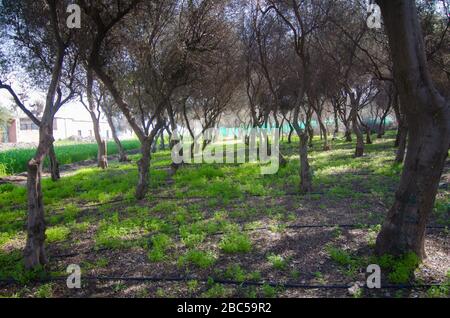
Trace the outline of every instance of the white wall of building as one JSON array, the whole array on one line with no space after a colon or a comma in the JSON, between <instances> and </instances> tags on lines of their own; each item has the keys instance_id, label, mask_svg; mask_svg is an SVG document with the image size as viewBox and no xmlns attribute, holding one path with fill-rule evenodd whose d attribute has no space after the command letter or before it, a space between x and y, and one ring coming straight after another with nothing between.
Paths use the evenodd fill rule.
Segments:
<instances>
[{"instance_id":1,"label":"white wall of building","mask_svg":"<svg viewBox=\"0 0 450 318\"><path fill-rule=\"evenodd\" d=\"M53 133L55 140L64 140L73 137L84 139L94 139L93 125L91 121L83 120L77 120L70 118L66 118L56 117L55 120L54 129ZM20 120L18 119L16 122L17 142L39 142L39 130L34 129L30 131L29 127L25 130L21 130ZM107 122L100 121L100 133L103 139L112 140L111 130ZM120 134L119 138L132 138L132 133L128 132L124 132Z\"/></svg>"}]
</instances>

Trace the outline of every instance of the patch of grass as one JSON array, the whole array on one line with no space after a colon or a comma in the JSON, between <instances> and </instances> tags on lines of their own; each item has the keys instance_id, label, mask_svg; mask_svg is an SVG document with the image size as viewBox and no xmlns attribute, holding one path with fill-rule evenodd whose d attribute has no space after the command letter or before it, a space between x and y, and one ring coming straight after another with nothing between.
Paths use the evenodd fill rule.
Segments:
<instances>
[{"instance_id":1,"label":"patch of grass","mask_svg":"<svg viewBox=\"0 0 450 318\"><path fill-rule=\"evenodd\" d=\"M88 222L82 222L78 223L73 223L70 225L72 230L72 231L79 232L85 232L89 229L90 223Z\"/></svg>"},{"instance_id":2,"label":"patch of grass","mask_svg":"<svg viewBox=\"0 0 450 318\"><path fill-rule=\"evenodd\" d=\"M372 226L369 230L368 233L367 242L368 240L368 245L373 248L374 246L375 248L376 240L376 239L381 229L381 224L377 224L379 225Z\"/></svg>"},{"instance_id":3,"label":"patch of grass","mask_svg":"<svg viewBox=\"0 0 450 318\"><path fill-rule=\"evenodd\" d=\"M272 267L278 270L285 270L287 266L287 260L280 255L270 254L267 258L270 263L271 263Z\"/></svg>"},{"instance_id":4,"label":"patch of grass","mask_svg":"<svg viewBox=\"0 0 450 318\"><path fill-rule=\"evenodd\" d=\"M261 288L262 293L264 298L275 298L277 295L277 289L274 287L270 285L266 284L264 284Z\"/></svg>"},{"instance_id":5,"label":"patch of grass","mask_svg":"<svg viewBox=\"0 0 450 318\"><path fill-rule=\"evenodd\" d=\"M209 288L206 292L202 293L201 297L204 298L226 298L230 296L230 290L225 288L222 284L215 283L212 287Z\"/></svg>"},{"instance_id":6,"label":"patch of grass","mask_svg":"<svg viewBox=\"0 0 450 318\"><path fill-rule=\"evenodd\" d=\"M326 284L326 281L324 277L323 273L319 272L321 271L316 271L315 273L314 271L314 276L318 283L322 284L322 285Z\"/></svg>"},{"instance_id":7,"label":"patch of grass","mask_svg":"<svg viewBox=\"0 0 450 318\"><path fill-rule=\"evenodd\" d=\"M65 142L64 146L56 144L55 149L56 156L60 164L68 164L94 158L96 157L98 148L96 143L71 143ZM0 162L3 174L13 174L23 172L27 170L27 163L32 158L35 153L35 149L29 148L31 149L16 149L0 152ZM121 142L126 151L127 150L137 149L141 146L138 140L125 140ZM113 142L109 142L107 147L108 149L108 154L114 154L118 153L117 145ZM48 159L46 159L43 166L48 167Z\"/></svg>"},{"instance_id":8,"label":"patch of grass","mask_svg":"<svg viewBox=\"0 0 450 318\"><path fill-rule=\"evenodd\" d=\"M207 252L194 249L195 250L190 250L185 253L185 255L180 256L178 260L178 262L179 266L183 266L191 264L196 266L202 269L206 269L210 267L216 262L216 258L214 256L211 252Z\"/></svg>"},{"instance_id":9,"label":"patch of grass","mask_svg":"<svg viewBox=\"0 0 450 318\"><path fill-rule=\"evenodd\" d=\"M358 270L362 265L362 260L358 258L353 256L348 252L344 250L331 246L327 246L326 250L332 260L345 269L345 274L349 276L355 276Z\"/></svg>"},{"instance_id":10,"label":"patch of grass","mask_svg":"<svg viewBox=\"0 0 450 318\"><path fill-rule=\"evenodd\" d=\"M446 279L441 286L434 286L427 290L427 296L431 298L445 298L450 296L450 270L448 271L447 272Z\"/></svg>"},{"instance_id":11,"label":"patch of grass","mask_svg":"<svg viewBox=\"0 0 450 318\"><path fill-rule=\"evenodd\" d=\"M196 280L189 280L187 283L187 287L188 291L191 295L195 293L198 290L199 286L199 282Z\"/></svg>"},{"instance_id":12,"label":"patch of grass","mask_svg":"<svg viewBox=\"0 0 450 318\"><path fill-rule=\"evenodd\" d=\"M164 234L158 234L154 236L151 238L152 246L151 250L148 254L148 257L150 261L155 262L159 262L164 260L167 256L166 257L166 252L172 242L171 238L168 235Z\"/></svg>"},{"instance_id":13,"label":"patch of grass","mask_svg":"<svg viewBox=\"0 0 450 318\"><path fill-rule=\"evenodd\" d=\"M166 214L171 213L178 210L179 208L179 206L175 203L177 202L169 201L163 201L159 203L152 208L152 211L158 213L162 213Z\"/></svg>"},{"instance_id":14,"label":"patch of grass","mask_svg":"<svg viewBox=\"0 0 450 318\"><path fill-rule=\"evenodd\" d=\"M414 272L420 263L420 260L416 254L411 252L399 257L395 257L391 255L384 255L378 258L378 264L384 269L389 271L388 277L389 281L395 284L402 284L407 283L411 279Z\"/></svg>"},{"instance_id":15,"label":"patch of grass","mask_svg":"<svg viewBox=\"0 0 450 318\"><path fill-rule=\"evenodd\" d=\"M241 253L246 253L250 252L252 248L252 244L250 238L246 234L236 233L238 232L233 232L225 235L219 245L223 252L228 254Z\"/></svg>"},{"instance_id":16,"label":"patch of grass","mask_svg":"<svg viewBox=\"0 0 450 318\"><path fill-rule=\"evenodd\" d=\"M69 228L65 226L56 226L54 227L48 228L45 233L46 235L46 242L49 243L61 242L67 240L68 237L70 233L71 232Z\"/></svg>"},{"instance_id":17,"label":"patch of grass","mask_svg":"<svg viewBox=\"0 0 450 318\"><path fill-rule=\"evenodd\" d=\"M336 248L331 246L327 248L330 258L340 265L345 266L351 266L355 265L356 262L349 253L341 249Z\"/></svg>"},{"instance_id":18,"label":"patch of grass","mask_svg":"<svg viewBox=\"0 0 450 318\"><path fill-rule=\"evenodd\" d=\"M293 279L298 280L300 277L300 271L299 271L295 269L291 271L290 275Z\"/></svg>"},{"instance_id":19,"label":"patch of grass","mask_svg":"<svg viewBox=\"0 0 450 318\"><path fill-rule=\"evenodd\" d=\"M224 273L224 277L228 279L233 280L239 282L243 282L248 279L248 275L244 269L238 264L236 264L228 266Z\"/></svg>"},{"instance_id":20,"label":"patch of grass","mask_svg":"<svg viewBox=\"0 0 450 318\"><path fill-rule=\"evenodd\" d=\"M53 296L53 284L51 283L46 283L48 284L44 284L38 287L35 294L37 298L52 298Z\"/></svg>"},{"instance_id":21,"label":"patch of grass","mask_svg":"<svg viewBox=\"0 0 450 318\"><path fill-rule=\"evenodd\" d=\"M260 281L262 278L261 272L257 271L250 272L248 276L249 280L256 281Z\"/></svg>"},{"instance_id":22,"label":"patch of grass","mask_svg":"<svg viewBox=\"0 0 450 318\"><path fill-rule=\"evenodd\" d=\"M44 268L39 266L32 270L25 269L25 265L23 260L21 251L16 250L11 252L7 253L0 251L0 279L13 279L17 281L21 284L24 284L35 279L42 279L48 276Z\"/></svg>"},{"instance_id":23,"label":"patch of grass","mask_svg":"<svg viewBox=\"0 0 450 318\"><path fill-rule=\"evenodd\" d=\"M132 246L137 240L141 239L144 234L146 234L145 230L144 221L138 218L132 218L123 220L119 220L119 216L116 212L112 217L101 221L95 238L97 248L98 247L119 248Z\"/></svg>"},{"instance_id":24,"label":"patch of grass","mask_svg":"<svg viewBox=\"0 0 450 318\"><path fill-rule=\"evenodd\" d=\"M341 227L337 226L333 228L333 236L336 238L340 238L338 237L342 236L343 232Z\"/></svg>"}]
</instances>

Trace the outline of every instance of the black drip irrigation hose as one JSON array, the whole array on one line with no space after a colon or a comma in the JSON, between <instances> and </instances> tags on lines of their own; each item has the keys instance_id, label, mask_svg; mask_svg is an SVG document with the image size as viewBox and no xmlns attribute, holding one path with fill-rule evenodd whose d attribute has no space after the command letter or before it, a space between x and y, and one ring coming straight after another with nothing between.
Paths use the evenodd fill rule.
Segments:
<instances>
[{"instance_id":1,"label":"black drip irrigation hose","mask_svg":"<svg viewBox=\"0 0 450 318\"><path fill-rule=\"evenodd\" d=\"M208 279L192 277L152 277L148 276L134 277L112 276L82 276L80 280L95 281L119 281L150 282L185 282L193 280L204 283L208 283L212 282L227 285L250 286L266 286L279 287L289 289L348 289L356 285L354 284L313 284L281 283L270 281L239 281L208 278ZM429 284L404 284L394 285L390 284L382 285L380 289L419 289L443 286L441 283L431 283ZM35 280L32 282L43 283L61 281L66 281L68 277L49 277L43 279ZM7 284L14 284L19 283L16 279L0 279L0 283ZM365 284L357 286L360 288L369 289Z\"/></svg>"}]
</instances>

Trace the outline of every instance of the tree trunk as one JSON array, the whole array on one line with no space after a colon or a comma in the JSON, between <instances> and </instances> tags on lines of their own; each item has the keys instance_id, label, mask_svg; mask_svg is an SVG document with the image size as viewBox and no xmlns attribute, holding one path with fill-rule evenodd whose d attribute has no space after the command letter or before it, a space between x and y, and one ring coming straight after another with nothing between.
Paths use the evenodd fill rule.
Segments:
<instances>
[{"instance_id":1,"label":"tree trunk","mask_svg":"<svg viewBox=\"0 0 450 318\"><path fill-rule=\"evenodd\" d=\"M151 149L151 153L156 153L157 151L158 135L153 142L152 145Z\"/></svg>"},{"instance_id":2,"label":"tree trunk","mask_svg":"<svg viewBox=\"0 0 450 318\"><path fill-rule=\"evenodd\" d=\"M376 251L378 255L387 254L399 255L411 251L416 253L421 259L425 257L424 241L427 221L432 211L438 187L450 144L450 104L435 88L430 76L424 49L423 37L420 27L415 2L407 0L382 0L378 1L381 7L389 40L394 67L394 76L399 92L402 108L405 114L408 125L408 137L407 150L404 167L393 205L389 212L377 239L376 246Z\"/></svg>"},{"instance_id":3,"label":"tree trunk","mask_svg":"<svg viewBox=\"0 0 450 318\"><path fill-rule=\"evenodd\" d=\"M93 128L94 134L98 148L97 157L97 163L99 168L106 169L108 166L107 155L106 150L108 150L104 146L104 140L102 140L100 133L100 128L99 119L96 115L94 111L89 111L92 119L93 124Z\"/></svg>"},{"instance_id":4,"label":"tree trunk","mask_svg":"<svg viewBox=\"0 0 450 318\"><path fill-rule=\"evenodd\" d=\"M353 131L356 136L356 140L355 157L362 157L364 153L364 138L359 126L358 121L356 110L352 110L352 116L351 114Z\"/></svg>"},{"instance_id":5,"label":"tree trunk","mask_svg":"<svg viewBox=\"0 0 450 318\"><path fill-rule=\"evenodd\" d=\"M408 132L407 127L403 126L399 129L398 143L398 147L396 153L395 163L402 163L404 159L406 149Z\"/></svg>"},{"instance_id":6,"label":"tree trunk","mask_svg":"<svg viewBox=\"0 0 450 318\"><path fill-rule=\"evenodd\" d=\"M323 122L321 118L318 116L319 120L318 118L321 133L323 136L324 143L323 150L326 151L331 150L331 147L328 140L328 131L326 126Z\"/></svg>"},{"instance_id":7,"label":"tree trunk","mask_svg":"<svg viewBox=\"0 0 450 318\"><path fill-rule=\"evenodd\" d=\"M352 134L348 124L346 124L345 127L345 141L350 142L352 142Z\"/></svg>"},{"instance_id":8,"label":"tree trunk","mask_svg":"<svg viewBox=\"0 0 450 318\"><path fill-rule=\"evenodd\" d=\"M334 126L335 124L333 135L333 139L334 141L337 137L339 133L339 128L338 113L336 108L334 108Z\"/></svg>"},{"instance_id":9,"label":"tree trunk","mask_svg":"<svg viewBox=\"0 0 450 318\"><path fill-rule=\"evenodd\" d=\"M366 144L372 144L371 133L370 129L366 129Z\"/></svg>"},{"instance_id":10,"label":"tree trunk","mask_svg":"<svg viewBox=\"0 0 450 318\"><path fill-rule=\"evenodd\" d=\"M398 128L397 126L397 131L394 147L399 147L400 143L400 139L403 132L402 129L406 128L406 121L403 115L400 111L399 103L395 103L394 106L394 110L397 122Z\"/></svg>"},{"instance_id":11,"label":"tree trunk","mask_svg":"<svg viewBox=\"0 0 450 318\"><path fill-rule=\"evenodd\" d=\"M47 261L45 249L45 232L46 228L44 216L43 195L41 185L41 181L43 162L51 147L54 140L52 135L47 132L52 131L51 125L47 124L43 118L40 129L40 140L34 158L30 160L28 164L27 189L28 210L27 229L27 239L24 251L24 260L26 268L30 269L45 264Z\"/></svg>"},{"instance_id":12,"label":"tree trunk","mask_svg":"<svg viewBox=\"0 0 450 318\"><path fill-rule=\"evenodd\" d=\"M310 169L308 157L308 146L309 138L306 127L302 130L299 125L298 120L294 120L293 126L299 138L299 145L300 167L300 192L303 193L312 192L312 175Z\"/></svg>"},{"instance_id":13,"label":"tree trunk","mask_svg":"<svg viewBox=\"0 0 450 318\"><path fill-rule=\"evenodd\" d=\"M311 125L310 123L308 124L307 125L307 134L309 137L309 147L312 148L313 146L314 130Z\"/></svg>"},{"instance_id":14,"label":"tree trunk","mask_svg":"<svg viewBox=\"0 0 450 318\"><path fill-rule=\"evenodd\" d=\"M293 126L289 123L290 130L288 136L288 144L291 144L292 140L292 135L294 131L294 130Z\"/></svg>"},{"instance_id":15,"label":"tree trunk","mask_svg":"<svg viewBox=\"0 0 450 318\"><path fill-rule=\"evenodd\" d=\"M162 129L160 135L160 145L159 149L161 150L165 150L165 146L164 133L164 129Z\"/></svg>"},{"instance_id":16,"label":"tree trunk","mask_svg":"<svg viewBox=\"0 0 450 318\"><path fill-rule=\"evenodd\" d=\"M48 156L49 160L49 167L51 175L51 179L54 181L56 181L60 179L60 173L59 164L57 160L56 154L54 149L54 145L52 144L49 150Z\"/></svg>"},{"instance_id":17,"label":"tree trunk","mask_svg":"<svg viewBox=\"0 0 450 318\"><path fill-rule=\"evenodd\" d=\"M126 153L123 147L119 138L118 137L116 128L114 124L112 116L110 112L104 110L111 132L113 139L118 148L119 156L119 162L125 162L129 161L127 157Z\"/></svg>"},{"instance_id":18,"label":"tree trunk","mask_svg":"<svg viewBox=\"0 0 450 318\"><path fill-rule=\"evenodd\" d=\"M95 104L93 92L94 79L93 76L93 69L88 67L87 74L87 81L86 92L88 100L88 105L83 104L88 111L91 117L93 125L93 129L96 142L98 147L97 158L98 167L105 169L107 168L108 164L107 160L106 147L104 147L100 132L100 122L99 124L100 116L100 101L97 101L97 105Z\"/></svg>"},{"instance_id":19,"label":"tree trunk","mask_svg":"<svg viewBox=\"0 0 450 318\"><path fill-rule=\"evenodd\" d=\"M169 99L167 103L167 104L169 119L170 128L172 132L172 135L169 142L170 151L172 152L173 151L173 147L178 143L178 140L181 140L181 136L178 136L177 127L177 126L173 109L172 104ZM171 176L175 174L178 170L178 168L182 165L172 161L171 165L170 166L171 169L169 173ZM191 130L189 124L189 120L187 115L186 104L186 99L183 105L183 115L186 121L186 123L190 132L191 132ZM183 154L183 149L181 149L180 151L181 157ZM175 137L175 140L171 139Z\"/></svg>"},{"instance_id":20,"label":"tree trunk","mask_svg":"<svg viewBox=\"0 0 450 318\"><path fill-rule=\"evenodd\" d=\"M380 120L380 123L378 129L377 138L380 139L384 136L385 132L385 125L387 116L389 112L389 110L387 110L383 115Z\"/></svg>"},{"instance_id":21,"label":"tree trunk","mask_svg":"<svg viewBox=\"0 0 450 318\"><path fill-rule=\"evenodd\" d=\"M364 128L364 132L366 136L366 144L372 144L371 135L371 129L369 124L365 124L362 119L358 116L359 121L360 125Z\"/></svg>"},{"instance_id":22,"label":"tree trunk","mask_svg":"<svg viewBox=\"0 0 450 318\"><path fill-rule=\"evenodd\" d=\"M308 135L306 131L305 131L300 134L299 138L300 138L299 144L300 166L300 193L307 193L312 191L312 177L308 157Z\"/></svg>"},{"instance_id":23,"label":"tree trunk","mask_svg":"<svg viewBox=\"0 0 450 318\"><path fill-rule=\"evenodd\" d=\"M151 153L152 141L147 138L145 141L141 142L141 150L142 158L137 162L138 168L138 182L135 195L138 200L143 199L148 191L149 187L149 173L151 157Z\"/></svg>"}]
</instances>

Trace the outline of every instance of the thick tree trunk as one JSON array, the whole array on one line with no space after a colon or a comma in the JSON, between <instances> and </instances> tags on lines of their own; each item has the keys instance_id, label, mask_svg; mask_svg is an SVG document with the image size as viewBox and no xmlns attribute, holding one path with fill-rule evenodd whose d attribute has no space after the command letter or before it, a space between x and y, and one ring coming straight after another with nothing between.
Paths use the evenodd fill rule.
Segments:
<instances>
[{"instance_id":1,"label":"thick tree trunk","mask_svg":"<svg viewBox=\"0 0 450 318\"><path fill-rule=\"evenodd\" d=\"M41 179L43 162L49 151L53 143L53 136L47 132L52 132L52 127L43 120L40 129L40 140L34 158L29 161L28 165L27 188L28 211L27 228L27 239L24 251L24 260L26 268L36 268L37 266L44 265L47 261L45 249L45 233L46 227L44 217L44 212L43 197L41 185Z\"/></svg>"},{"instance_id":2,"label":"thick tree trunk","mask_svg":"<svg viewBox=\"0 0 450 318\"><path fill-rule=\"evenodd\" d=\"M54 149L54 145L52 144L49 150L48 156L49 160L49 168L51 175L51 179L54 181L56 181L60 179L60 173L59 164L57 160L56 154Z\"/></svg>"},{"instance_id":3,"label":"thick tree trunk","mask_svg":"<svg viewBox=\"0 0 450 318\"><path fill-rule=\"evenodd\" d=\"M151 157L152 140L147 139L141 143L141 150L142 158L137 162L138 168L138 182L135 195L138 200L143 199L147 193L149 188L149 173Z\"/></svg>"},{"instance_id":4,"label":"thick tree trunk","mask_svg":"<svg viewBox=\"0 0 450 318\"><path fill-rule=\"evenodd\" d=\"M404 167L393 205L389 212L377 239L376 246L376 251L379 255L386 254L399 255L410 251L414 252L420 257L425 258L424 240L427 221L432 211L440 179L450 144L450 103L435 88L429 73L424 48L423 37L418 19L416 6L414 1L404 0L379 0L388 35L394 66L394 76L399 92L402 108L405 114L408 125L408 137L407 150Z\"/></svg>"}]
</instances>

